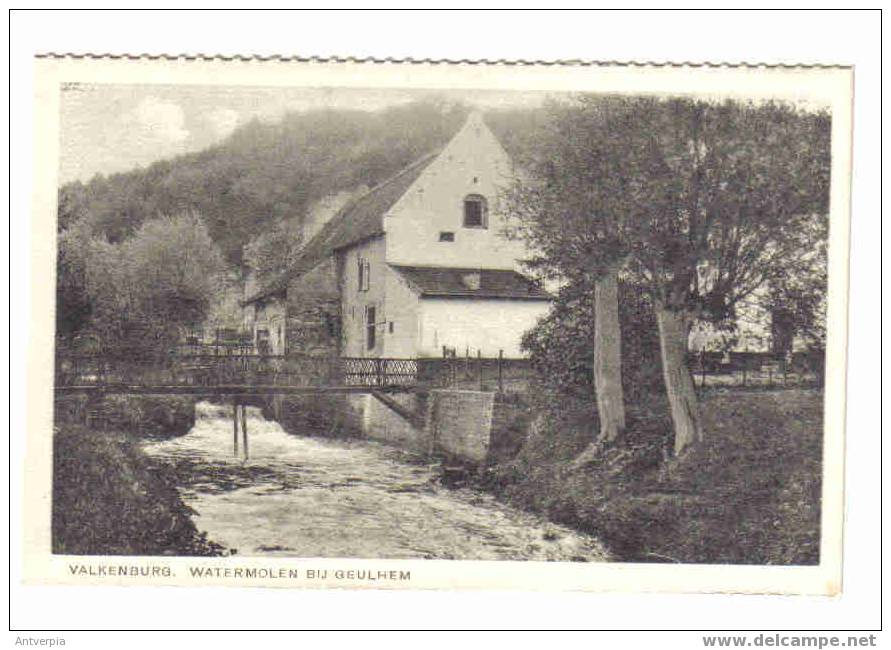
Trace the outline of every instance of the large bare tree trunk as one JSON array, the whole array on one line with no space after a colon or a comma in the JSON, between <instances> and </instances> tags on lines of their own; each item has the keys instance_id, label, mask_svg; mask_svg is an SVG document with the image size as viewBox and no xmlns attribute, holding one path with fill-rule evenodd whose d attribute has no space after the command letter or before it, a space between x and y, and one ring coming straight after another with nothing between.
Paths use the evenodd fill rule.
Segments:
<instances>
[{"instance_id":1,"label":"large bare tree trunk","mask_svg":"<svg viewBox=\"0 0 891 650\"><path fill-rule=\"evenodd\" d=\"M686 363L688 329L685 315L659 307L656 310L660 341L662 366L667 396L674 428L675 438L674 450L677 455L690 445L702 440L702 433L698 403L692 378Z\"/></svg>"},{"instance_id":2,"label":"large bare tree trunk","mask_svg":"<svg viewBox=\"0 0 891 650\"><path fill-rule=\"evenodd\" d=\"M595 388L600 424L600 440L605 442L617 439L624 431L626 424L621 372L621 345L618 306L618 293L617 270L612 268L595 282L594 295L594 343L593 347Z\"/></svg>"}]
</instances>

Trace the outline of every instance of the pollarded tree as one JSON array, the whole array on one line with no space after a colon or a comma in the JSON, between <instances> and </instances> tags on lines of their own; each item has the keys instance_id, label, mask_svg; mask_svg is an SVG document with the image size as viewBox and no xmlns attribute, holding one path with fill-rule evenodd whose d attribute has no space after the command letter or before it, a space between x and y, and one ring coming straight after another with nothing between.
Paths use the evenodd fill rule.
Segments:
<instances>
[{"instance_id":1,"label":"pollarded tree","mask_svg":"<svg viewBox=\"0 0 891 650\"><path fill-rule=\"evenodd\" d=\"M617 130L615 122L623 117L624 105L618 98L583 98L571 103L550 103L546 108L549 117L540 131L530 138L519 157L516 178L504 195L506 212L516 219L511 225L512 234L528 241L535 252L528 265L542 276L561 280L571 286L589 286L593 288L592 364L601 440L612 441L619 437L625 428L625 411L621 372L622 360L618 302L618 274L631 250L624 236L627 212L623 194L625 180L618 172L620 163L614 152L622 147L623 130Z\"/></svg>"},{"instance_id":2,"label":"pollarded tree","mask_svg":"<svg viewBox=\"0 0 891 650\"><path fill-rule=\"evenodd\" d=\"M563 144L564 150L579 153L553 162L554 173L534 173L531 193L535 210L520 213L533 242L540 246L544 265L583 268L586 258L599 270L620 259L631 279L648 290L656 311L665 384L674 427L676 453L703 437L695 391L686 362L689 328L698 319L718 322L732 317L736 304L783 274L789 260L797 254L814 215L828 212L830 160L830 116L779 103L714 102L686 99L580 97L556 111L558 122L576 124L574 145ZM558 177L562 174L578 179L571 183ZM549 160L543 159L541 168L548 170Z\"/></svg>"}]
</instances>

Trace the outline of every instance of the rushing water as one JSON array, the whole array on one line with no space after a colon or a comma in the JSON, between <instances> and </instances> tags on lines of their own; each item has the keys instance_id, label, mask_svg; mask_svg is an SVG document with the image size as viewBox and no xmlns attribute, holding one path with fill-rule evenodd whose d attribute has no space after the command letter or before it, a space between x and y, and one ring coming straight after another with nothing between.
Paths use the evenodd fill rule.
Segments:
<instances>
[{"instance_id":1,"label":"rushing water","mask_svg":"<svg viewBox=\"0 0 891 650\"><path fill-rule=\"evenodd\" d=\"M277 423L264 420L256 409L248 408L249 461L234 457L231 410L201 402L195 427L186 436L145 446L147 452L173 465L177 472L184 501L197 512L195 524L215 542L238 554L313 557L403 558L600 561L606 557L599 541L497 502L491 495L464 488L452 489L441 485L434 467L391 447L367 440L334 440L289 435Z\"/></svg>"}]
</instances>

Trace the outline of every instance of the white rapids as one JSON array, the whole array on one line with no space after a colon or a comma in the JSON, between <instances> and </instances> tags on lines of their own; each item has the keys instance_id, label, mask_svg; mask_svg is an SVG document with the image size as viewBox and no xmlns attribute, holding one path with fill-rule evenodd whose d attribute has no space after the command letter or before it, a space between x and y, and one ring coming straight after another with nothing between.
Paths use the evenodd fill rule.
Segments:
<instances>
[{"instance_id":1,"label":"white rapids","mask_svg":"<svg viewBox=\"0 0 891 650\"><path fill-rule=\"evenodd\" d=\"M231 409L200 402L195 427L185 436L144 446L147 453L174 466L181 481L180 492L186 504L196 512L196 524L210 539L237 554L309 557L404 558L500 560L603 561L607 555L598 540L498 502L493 496L470 489L452 489L439 484L435 468L394 448L368 440L333 440L287 434L277 423L264 420L257 409L248 407L249 461L234 456Z\"/></svg>"}]
</instances>

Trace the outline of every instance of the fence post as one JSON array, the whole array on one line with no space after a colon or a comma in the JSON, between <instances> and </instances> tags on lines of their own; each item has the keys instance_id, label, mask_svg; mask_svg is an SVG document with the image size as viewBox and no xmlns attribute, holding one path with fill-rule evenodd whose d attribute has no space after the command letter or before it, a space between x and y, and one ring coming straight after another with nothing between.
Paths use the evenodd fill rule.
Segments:
<instances>
[{"instance_id":1,"label":"fence post","mask_svg":"<svg viewBox=\"0 0 891 650\"><path fill-rule=\"evenodd\" d=\"M453 382L453 373L454 365L448 351L447 346L443 345L443 370L441 379L443 387L450 387Z\"/></svg>"},{"instance_id":2,"label":"fence post","mask_svg":"<svg viewBox=\"0 0 891 650\"><path fill-rule=\"evenodd\" d=\"M773 376L772 378L773 370L772 365L771 365L769 366L768 367L768 384L769 388L773 388Z\"/></svg>"},{"instance_id":3,"label":"fence post","mask_svg":"<svg viewBox=\"0 0 891 650\"><path fill-rule=\"evenodd\" d=\"M701 387L704 388L706 384L706 366L704 356L701 355L700 358L701 380Z\"/></svg>"},{"instance_id":4,"label":"fence post","mask_svg":"<svg viewBox=\"0 0 891 650\"><path fill-rule=\"evenodd\" d=\"M382 375L382 358L375 358L376 381L376 385L379 387L383 386Z\"/></svg>"},{"instance_id":5,"label":"fence post","mask_svg":"<svg viewBox=\"0 0 891 650\"><path fill-rule=\"evenodd\" d=\"M483 376L483 369L481 353L481 349L478 349L477 354L478 371L479 383L480 391L483 391L484 387Z\"/></svg>"},{"instance_id":6,"label":"fence post","mask_svg":"<svg viewBox=\"0 0 891 650\"><path fill-rule=\"evenodd\" d=\"M503 393L503 349L499 349L498 362L498 389L499 393Z\"/></svg>"}]
</instances>

